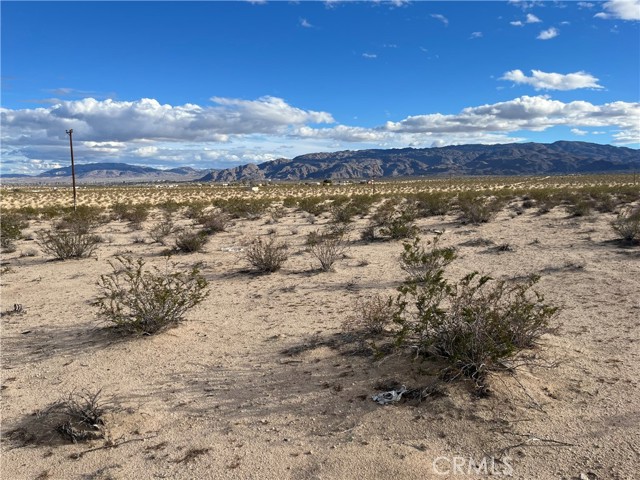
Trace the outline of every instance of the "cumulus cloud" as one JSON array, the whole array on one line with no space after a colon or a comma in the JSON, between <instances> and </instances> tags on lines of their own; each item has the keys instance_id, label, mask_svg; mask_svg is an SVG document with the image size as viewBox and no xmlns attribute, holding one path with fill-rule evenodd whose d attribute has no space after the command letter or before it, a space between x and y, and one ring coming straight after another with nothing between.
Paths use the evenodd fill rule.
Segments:
<instances>
[{"instance_id":1,"label":"cumulus cloud","mask_svg":"<svg viewBox=\"0 0 640 480\"><path fill-rule=\"evenodd\" d=\"M248 133L279 133L289 127L309 123L334 123L333 119L329 113L301 109L290 106L282 99L268 96L253 100L246 100L215 97L211 99L217 105L204 107L193 104L174 106L160 103L154 99L144 99L133 101L96 100L92 98L62 102L47 108L17 110L1 109L1 116L4 127L3 138L16 138L26 131L31 135L62 139L67 129L74 128L77 134L95 141L118 141L122 142L148 139L155 140L193 140L226 141L230 135L240 135Z\"/></svg>"},{"instance_id":2,"label":"cumulus cloud","mask_svg":"<svg viewBox=\"0 0 640 480\"><path fill-rule=\"evenodd\" d=\"M585 101L575 101L567 103L552 99L548 96L523 96L509 101L463 109L459 114L451 115L435 114L412 116L398 122L389 122L384 126L384 130L402 133L414 133L427 132L431 133L484 132L514 132L523 130L543 131L555 126L590 127L615 126L625 133L616 138L636 139L627 143L640 142L640 126L637 121L640 116L640 103L635 103L618 101L601 105L595 105Z\"/></svg>"},{"instance_id":3,"label":"cumulus cloud","mask_svg":"<svg viewBox=\"0 0 640 480\"><path fill-rule=\"evenodd\" d=\"M279 98L267 97L251 100L213 97L214 104L210 106L187 104L180 106L163 105L151 98L131 102L99 101L91 99L63 103L45 108L14 110L1 108L3 169L35 173L56 164L68 165L69 153L65 129L74 128L74 151L79 162L120 161L159 166L189 165L204 168L222 168L252 161L258 162L312 152L366 148L421 147L470 143L502 143L526 140L523 131L542 131L556 127L585 131L608 130L613 141L620 144L640 143L640 104L620 101L598 105L583 101L564 102L541 96L524 96L503 102L468 107L455 114L432 113L411 116L372 127L336 124L330 113L297 108ZM525 77L527 83L550 81L536 74Z\"/></svg>"},{"instance_id":4,"label":"cumulus cloud","mask_svg":"<svg viewBox=\"0 0 640 480\"><path fill-rule=\"evenodd\" d=\"M548 40L556 37L559 35L559 31L554 27L549 28L549 29L541 31L539 35L538 34L537 39L542 40Z\"/></svg>"},{"instance_id":5,"label":"cumulus cloud","mask_svg":"<svg viewBox=\"0 0 640 480\"><path fill-rule=\"evenodd\" d=\"M634 21L640 21L640 0L612 0L606 2L602 5L605 11L596 14L594 17L604 19L616 19Z\"/></svg>"},{"instance_id":6,"label":"cumulus cloud","mask_svg":"<svg viewBox=\"0 0 640 480\"><path fill-rule=\"evenodd\" d=\"M583 130L581 130L577 128L573 128L570 130L572 134L579 136L584 136L588 134L590 132Z\"/></svg>"},{"instance_id":7,"label":"cumulus cloud","mask_svg":"<svg viewBox=\"0 0 640 480\"><path fill-rule=\"evenodd\" d=\"M526 17L526 18L525 22L529 24L534 23L540 23L541 21L536 15L529 13L528 13Z\"/></svg>"},{"instance_id":8,"label":"cumulus cloud","mask_svg":"<svg viewBox=\"0 0 640 480\"><path fill-rule=\"evenodd\" d=\"M560 90L564 91L585 88L600 89L604 87L598 84L598 79L592 75L582 71L567 74L549 73L538 70L532 70L532 75L528 78L521 70L517 69L505 73L500 79L503 80L511 81L517 84L523 84L533 86L535 90Z\"/></svg>"},{"instance_id":9,"label":"cumulus cloud","mask_svg":"<svg viewBox=\"0 0 640 480\"><path fill-rule=\"evenodd\" d=\"M524 26L524 24L523 22L518 20L519 21L511 21L510 24L514 26L520 26L520 27Z\"/></svg>"},{"instance_id":10,"label":"cumulus cloud","mask_svg":"<svg viewBox=\"0 0 640 480\"><path fill-rule=\"evenodd\" d=\"M444 15L440 14L431 14L431 17L440 21L446 26L448 26L449 22L449 21Z\"/></svg>"}]
</instances>

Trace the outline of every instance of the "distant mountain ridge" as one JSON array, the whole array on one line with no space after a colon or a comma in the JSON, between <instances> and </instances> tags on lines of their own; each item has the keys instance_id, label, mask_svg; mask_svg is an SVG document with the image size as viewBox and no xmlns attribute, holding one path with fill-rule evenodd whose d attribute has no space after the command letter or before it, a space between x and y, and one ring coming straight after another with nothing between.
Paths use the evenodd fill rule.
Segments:
<instances>
[{"instance_id":1,"label":"distant mountain ridge","mask_svg":"<svg viewBox=\"0 0 640 480\"><path fill-rule=\"evenodd\" d=\"M426 176L453 173L459 175L530 175L632 171L640 168L640 151L628 148L582 142L559 141L551 144L533 143L520 143L489 145L466 145L419 149L409 148L399 149L344 151L306 154L290 160L280 159L257 165L253 164L222 170L213 170L199 181L278 180L337 179Z\"/></svg>"},{"instance_id":2,"label":"distant mountain ridge","mask_svg":"<svg viewBox=\"0 0 640 480\"><path fill-rule=\"evenodd\" d=\"M375 149L365 150L313 153L299 156L292 159L278 159L258 164L247 164L226 169L210 170L200 170L189 167L179 167L168 170L122 163L105 163L79 164L75 166L76 178L82 183L101 182L125 182L178 181L223 182L281 180L299 181L303 180L389 178L451 174L460 175L532 175L621 172L640 170L640 150L583 142L559 141L550 144L534 143L519 143L488 145L467 145L432 148ZM32 181L57 183L70 181L72 167L68 166L47 171L36 176L2 175L3 179L22 183Z\"/></svg>"}]
</instances>

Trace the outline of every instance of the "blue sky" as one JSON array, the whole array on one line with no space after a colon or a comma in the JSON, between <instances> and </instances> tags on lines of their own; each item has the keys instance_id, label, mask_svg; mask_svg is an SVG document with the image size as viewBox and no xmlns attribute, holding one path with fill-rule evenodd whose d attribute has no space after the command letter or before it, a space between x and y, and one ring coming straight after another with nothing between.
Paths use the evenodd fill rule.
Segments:
<instances>
[{"instance_id":1,"label":"blue sky","mask_svg":"<svg viewBox=\"0 0 640 480\"><path fill-rule=\"evenodd\" d=\"M521 1L413 2L399 0L384 2L1 2L2 42L2 173L34 173L69 164L67 129L74 129L74 149L78 163L117 161L166 168L185 165L201 168L220 168L321 151L374 148L432 147L454 144L576 140L640 148L640 0L540 2Z\"/></svg>"}]
</instances>

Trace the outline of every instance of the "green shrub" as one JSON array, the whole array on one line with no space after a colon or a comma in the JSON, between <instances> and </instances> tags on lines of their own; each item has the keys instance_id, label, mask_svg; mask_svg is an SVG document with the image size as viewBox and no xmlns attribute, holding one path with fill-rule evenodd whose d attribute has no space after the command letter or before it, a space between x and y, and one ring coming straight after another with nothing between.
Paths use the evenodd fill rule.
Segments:
<instances>
[{"instance_id":1,"label":"green shrub","mask_svg":"<svg viewBox=\"0 0 640 480\"><path fill-rule=\"evenodd\" d=\"M304 197L299 199L298 200L298 208L312 215L319 215L329 209L323 197Z\"/></svg>"},{"instance_id":2,"label":"green shrub","mask_svg":"<svg viewBox=\"0 0 640 480\"><path fill-rule=\"evenodd\" d=\"M52 255L56 259L63 260L75 258L81 258L90 256L95 250L97 245L101 241L98 236L89 234L70 231L52 231L50 232L42 231L37 233L36 242L42 249L44 253Z\"/></svg>"},{"instance_id":3,"label":"green shrub","mask_svg":"<svg viewBox=\"0 0 640 480\"><path fill-rule=\"evenodd\" d=\"M461 220L466 223L478 224L489 222L503 206L503 202L497 198L489 199L484 196L475 194L474 192L461 192L458 196L458 206L461 212Z\"/></svg>"},{"instance_id":4,"label":"green shrub","mask_svg":"<svg viewBox=\"0 0 640 480\"><path fill-rule=\"evenodd\" d=\"M104 210L98 207L79 205L75 211L72 211L65 215L56 223L55 228L59 230L67 230L82 234L86 234L107 220L102 215Z\"/></svg>"},{"instance_id":5,"label":"green shrub","mask_svg":"<svg viewBox=\"0 0 640 480\"><path fill-rule=\"evenodd\" d=\"M157 268L145 269L145 262L141 259L134 260L128 257L118 256L115 262L109 262L114 272L101 276L98 282L100 294L96 302L100 314L117 329L125 333L154 334L179 323L187 311L203 301L208 294L207 282L200 272L199 266L195 266L187 271L177 271L175 264L167 264L167 268L163 271Z\"/></svg>"},{"instance_id":6,"label":"green shrub","mask_svg":"<svg viewBox=\"0 0 640 480\"><path fill-rule=\"evenodd\" d=\"M390 199L379 207L377 211L372 216L369 224L362 235L362 239L371 241L377 238L400 239L409 238L415 235L417 231L415 223L416 211L410 204L403 204L399 199Z\"/></svg>"},{"instance_id":7,"label":"green shrub","mask_svg":"<svg viewBox=\"0 0 640 480\"><path fill-rule=\"evenodd\" d=\"M192 231L182 231L175 239L175 245L177 250L184 253L201 252L208 240L206 233L202 232Z\"/></svg>"},{"instance_id":8,"label":"green shrub","mask_svg":"<svg viewBox=\"0 0 640 480\"><path fill-rule=\"evenodd\" d=\"M10 248L14 241L18 240L21 236L23 229L28 227L28 222L25 221L21 215L14 213L3 213L0 217L0 246L3 248Z\"/></svg>"},{"instance_id":9,"label":"green shrub","mask_svg":"<svg viewBox=\"0 0 640 480\"><path fill-rule=\"evenodd\" d=\"M446 215L451 207L451 194L443 192L420 192L414 196L416 204L417 215L420 217L439 216Z\"/></svg>"},{"instance_id":10,"label":"green shrub","mask_svg":"<svg viewBox=\"0 0 640 480\"><path fill-rule=\"evenodd\" d=\"M615 221L612 222L612 227L617 234L625 241L631 243L640 242L640 207L638 207L633 210L630 210L625 213L619 214Z\"/></svg>"},{"instance_id":11,"label":"green shrub","mask_svg":"<svg viewBox=\"0 0 640 480\"><path fill-rule=\"evenodd\" d=\"M213 211L202 215L197 219L198 223L202 225L204 230L207 234L212 235L216 233L224 232L229 224L230 223L230 219L228 214L224 212L220 211Z\"/></svg>"},{"instance_id":12,"label":"green shrub","mask_svg":"<svg viewBox=\"0 0 640 480\"><path fill-rule=\"evenodd\" d=\"M276 241L275 237L272 237L267 241L257 238L246 248L245 257L249 263L260 272L265 273L271 273L279 270L288 258L288 245L285 243L280 243Z\"/></svg>"},{"instance_id":13,"label":"green shrub","mask_svg":"<svg viewBox=\"0 0 640 480\"><path fill-rule=\"evenodd\" d=\"M431 251L426 251L417 241L412 244L406 244L403 259L404 265L411 265L410 271L419 272L412 275L400 286L394 322L397 327L393 334L397 345L415 347L420 354L443 359L447 365L442 373L449 373L453 378L462 375L472 378L480 389L484 389L487 374L493 370L500 369L524 349L533 347L542 334L548 331L549 320L555 315L557 308L546 304L542 295L532 289L539 277L533 277L523 282L495 281L474 271L462 278L459 282L452 283L444 278L444 267L453 260L451 251L437 247L437 240L432 243Z\"/></svg>"}]
</instances>

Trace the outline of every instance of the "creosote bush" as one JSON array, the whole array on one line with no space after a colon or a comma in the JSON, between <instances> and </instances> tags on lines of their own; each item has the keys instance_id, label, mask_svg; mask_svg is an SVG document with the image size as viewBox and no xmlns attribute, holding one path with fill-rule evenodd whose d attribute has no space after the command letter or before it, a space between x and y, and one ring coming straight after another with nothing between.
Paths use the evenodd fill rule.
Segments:
<instances>
[{"instance_id":1,"label":"creosote bush","mask_svg":"<svg viewBox=\"0 0 640 480\"><path fill-rule=\"evenodd\" d=\"M8 248L12 246L13 242L21 237L22 230L28 226L28 222L25 221L21 215L13 213L3 213L0 217L0 244L2 248Z\"/></svg>"},{"instance_id":2,"label":"creosote bush","mask_svg":"<svg viewBox=\"0 0 640 480\"><path fill-rule=\"evenodd\" d=\"M178 234L175 240L175 246L178 251L185 253L201 252L208 240L206 233L197 231L185 230Z\"/></svg>"},{"instance_id":3,"label":"creosote bush","mask_svg":"<svg viewBox=\"0 0 640 480\"><path fill-rule=\"evenodd\" d=\"M208 294L207 282L201 273L198 264L185 271L178 271L176 265L168 263L164 271L156 267L149 269L145 268L145 262L141 259L134 260L130 257L118 256L115 262L110 262L113 272L102 276L98 282L100 294L96 302L101 315L117 329L125 333L144 334L154 334L179 323L187 311L203 301Z\"/></svg>"},{"instance_id":4,"label":"creosote bush","mask_svg":"<svg viewBox=\"0 0 640 480\"><path fill-rule=\"evenodd\" d=\"M245 257L250 264L260 272L265 273L271 273L279 270L288 258L288 245L284 242L277 242L276 237L272 237L268 240L264 240L259 238L254 240L247 248L245 252Z\"/></svg>"},{"instance_id":5,"label":"creosote bush","mask_svg":"<svg viewBox=\"0 0 640 480\"><path fill-rule=\"evenodd\" d=\"M203 231L210 235L217 233L224 232L230 223L230 218L228 214L224 212L220 211L212 211L207 213L203 213L197 220L199 224L203 225Z\"/></svg>"},{"instance_id":6,"label":"creosote bush","mask_svg":"<svg viewBox=\"0 0 640 480\"><path fill-rule=\"evenodd\" d=\"M627 211L626 213L621 213L611 224L614 230L625 242L634 243L640 243L640 207L635 208L637 209Z\"/></svg>"},{"instance_id":7,"label":"creosote bush","mask_svg":"<svg viewBox=\"0 0 640 480\"><path fill-rule=\"evenodd\" d=\"M164 245L166 238L175 231L175 226L173 222L170 217L166 216L162 220L157 223L153 225L149 231L149 235L153 241Z\"/></svg>"},{"instance_id":8,"label":"creosote bush","mask_svg":"<svg viewBox=\"0 0 640 480\"><path fill-rule=\"evenodd\" d=\"M470 273L457 282L451 282L444 278L444 268L456 257L452 249L438 248L436 239L431 245L431 250L425 250L416 239L412 244L407 243L402 255L403 269L411 274L399 288L394 321L397 327L393 334L396 344L400 346L410 346L422 355L441 358L448 364L444 371L454 378L460 375L472 378L480 390L484 392L487 373L504 367L505 363L517 356L521 350L533 347L542 334L548 331L549 320L555 315L557 308L546 304L542 295L532 289L539 277L532 277L523 282L495 281L487 276L481 276L476 272Z\"/></svg>"},{"instance_id":9,"label":"creosote bush","mask_svg":"<svg viewBox=\"0 0 640 480\"><path fill-rule=\"evenodd\" d=\"M36 242L46 254L50 254L55 258L61 260L88 257L94 252L98 244L101 240L99 236L85 233L80 233L72 231L40 231L36 237Z\"/></svg>"}]
</instances>

